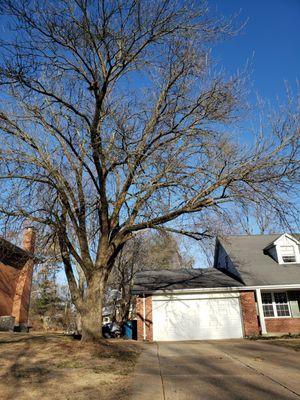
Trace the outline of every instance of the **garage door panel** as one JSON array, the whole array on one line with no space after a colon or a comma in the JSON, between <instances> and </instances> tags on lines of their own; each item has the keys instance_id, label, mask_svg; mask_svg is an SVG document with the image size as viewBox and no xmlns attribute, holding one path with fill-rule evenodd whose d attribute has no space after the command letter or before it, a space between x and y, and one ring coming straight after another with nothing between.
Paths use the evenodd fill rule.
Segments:
<instances>
[{"instance_id":1,"label":"garage door panel","mask_svg":"<svg viewBox=\"0 0 300 400\"><path fill-rule=\"evenodd\" d=\"M243 337L239 298L235 297L231 298L230 297L218 299L214 298L202 299L181 299L177 297L176 299L164 300L153 300L153 334L154 340L198 340L213 339L238 338Z\"/></svg>"}]
</instances>

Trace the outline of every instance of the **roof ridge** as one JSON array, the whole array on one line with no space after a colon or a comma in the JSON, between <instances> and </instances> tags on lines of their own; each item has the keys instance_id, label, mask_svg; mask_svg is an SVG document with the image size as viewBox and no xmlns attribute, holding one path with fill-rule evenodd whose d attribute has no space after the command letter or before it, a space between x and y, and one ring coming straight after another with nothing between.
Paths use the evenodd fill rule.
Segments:
<instances>
[{"instance_id":1,"label":"roof ridge","mask_svg":"<svg viewBox=\"0 0 300 400\"><path fill-rule=\"evenodd\" d=\"M263 237L270 236L282 235L285 233L271 233L269 234L244 234L228 235L220 235L216 236L219 238L226 237L250 237L265 236ZM296 234L298 233L293 233ZM292 235L294 234L289 234Z\"/></svg>"},{"instance_id":2,"label":"roof ridge","mask_svg":"<svg viewBox=\"0 0 300 400\"><path fill-rule=\"evenodd\" d=\"M295 233L284 232L281 232L277 233L259 234L231 234L221 235L217 235L217 238L228 237L254 237L261 236L263 237L281 235L279 236L286 234L293 236L294 235L300 235L300 233L294 232Z\"/></svg>"}]
</instances>

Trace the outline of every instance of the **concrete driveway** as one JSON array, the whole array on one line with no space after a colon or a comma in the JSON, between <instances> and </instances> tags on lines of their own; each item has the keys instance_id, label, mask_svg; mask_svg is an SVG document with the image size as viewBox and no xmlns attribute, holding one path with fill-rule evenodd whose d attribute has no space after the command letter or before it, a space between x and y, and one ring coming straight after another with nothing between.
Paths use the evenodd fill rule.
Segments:
<instances>
[{"instance_id":1,"label":"concrete driveway","mask_svg":"<svg viewBox=\"0 0 300 400\"><path fill-rule=\"evenodd\" d=\"M243 340L229 340L231 341L189 342L164 342L147 344L137 364L135 372L132 400L245 400L275 400L300 399L300 354L295 351L262 342Z\"/></svg>"}]
</instances>

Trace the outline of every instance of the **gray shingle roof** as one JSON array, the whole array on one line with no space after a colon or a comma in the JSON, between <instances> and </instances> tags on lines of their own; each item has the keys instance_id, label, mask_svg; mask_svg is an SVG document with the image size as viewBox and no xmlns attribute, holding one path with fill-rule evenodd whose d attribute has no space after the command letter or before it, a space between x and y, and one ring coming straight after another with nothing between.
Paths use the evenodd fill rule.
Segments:
<instances>
[{"instance_id":1,"label":"gray shingle roof","mask_svg":"<svg viewBox=\"0 0 300 400\"><path fill-rule=\"evenodd\" d=\"M269 235L252 235L226 236L218 239L220 243L230 258L233 264L240 274L242 279L246 286L277 285L300 284L300 264L279 264L263 250L276 240L281 234L271 234ZM300 234L293 234L292 236L299 240Z\"/></svg>"},{"instance_id":2,"label":"gray shingle roof","mask_svg":"<svg viewBox=\"0 0 300 400\"><path fill-rule=\"evenodd\" d=\"M164 291L178 289L205 288L211 288L234 287L241 286L242 284L226 275L214 268L209 268L205 269L187 269L171 270L149 271L145 271L137 274L132 292L136 294L147 292Z\"/></svg>"}]
</instances>

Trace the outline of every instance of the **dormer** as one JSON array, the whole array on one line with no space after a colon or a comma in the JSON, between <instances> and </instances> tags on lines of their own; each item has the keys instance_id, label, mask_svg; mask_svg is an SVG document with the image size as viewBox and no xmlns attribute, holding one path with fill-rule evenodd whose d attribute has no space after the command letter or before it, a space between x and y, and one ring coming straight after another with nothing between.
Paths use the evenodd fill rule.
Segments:
<instances>
[{"instance_id":1,"label":"dormer","mask_svg":"<svg viewBox=\"0 0 300 400\"><path fill-rule=\"evenodd\" d=\"M279 237L273 242L268 245L264 250L265 253L268 254L276 261L280 264L300 264L300 242L293 236L286 233Z\"/></svg>"}]
</instances>

